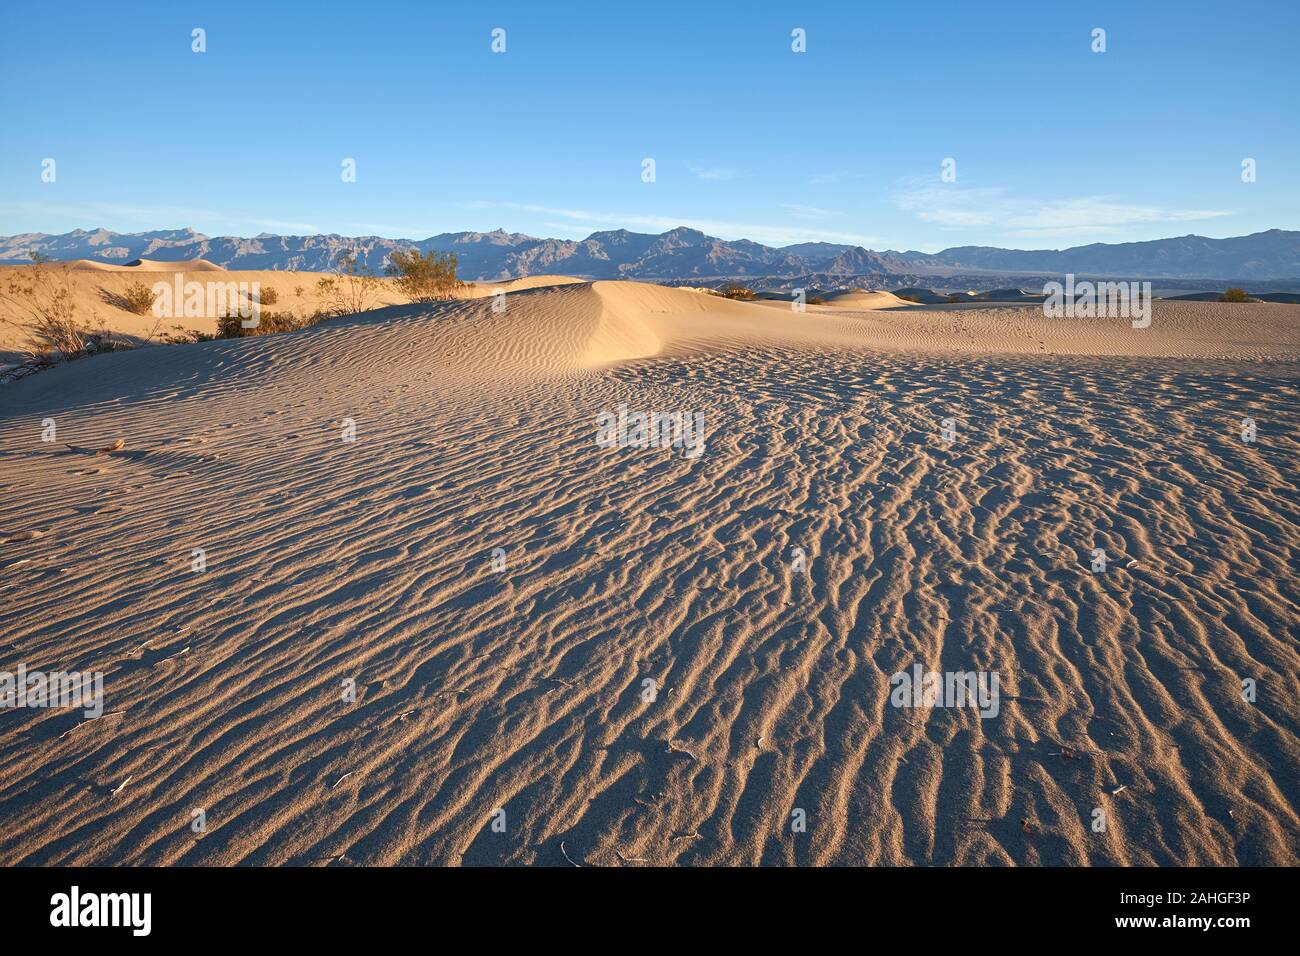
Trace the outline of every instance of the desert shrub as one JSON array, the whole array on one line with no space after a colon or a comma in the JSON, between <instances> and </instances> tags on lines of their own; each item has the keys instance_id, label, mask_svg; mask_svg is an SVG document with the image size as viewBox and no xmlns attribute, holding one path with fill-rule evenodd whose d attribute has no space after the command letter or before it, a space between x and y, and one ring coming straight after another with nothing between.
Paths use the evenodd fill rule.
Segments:
<instances>
[{"instance_id":1,"label":"desert shrub","mask_svg":"<svg viewBox=\"0 0 1300 956\"><path fill-rule=\"evenodd\" d=\"M1226 290L1220 298L1220 302L1236 302L1234 303L1248 302L1250 298L1243 288L1233 287Z\"/></svg>"},{"instance_id":2,"label":"desert shrub","mask_svg":"<svg viewBox=\"0 0 1300 956\"><path fill-rule=\"evenodd\" d=\"M193 344L197 342L210 341L219 336L194 329L186 329L178 323L169 330L159 331L156 336L158 342L162 344L174 345L179 344Z\"/></svg>"},{"instance_id":3,"label":"desert shrub","mask_svg":"<svg viewBox=\"0 0 1300 956\"><path fill-rule=\"evenodd\" d=\"M756 298L755 292L751 289L739 283L729 283L720 287L716 290L718 294L726 298L741 301L750 301Z\"/></svg>"},{"instance_id":4,"label":"desert shrub","mask_svg":"<svg viewBox=\"0 0 1300 956\"><path fill-rule=\"evenodd\" d=\"M386 269L386 274L394 279L398 290L413 302L431 302L443 300L453 297L462 284L456 276L458 262L455 253L440 254L435 252L422 253L418 250L403 251L398 249L390 254L390 264Z\"/></svg>"},{"instance_id":5,"label":"desert shrub","mask_svg":"<svg viewBox=\"0 0 1300 956\"><path fill-rule=\"evenodd\" d=\"M323 300L322 311L328 312L331 304L338 295L337 280L333 277L323 277L316 283L316 293Z\"/></svg>"},{"instance_id":6,"label":"desert shrub","mask_svg":"<svg viewBox=\"0 0 1300 956\"><path fill-rule=\"evenodd\" d=\"M824 299L820 296L813 296L806 299L806 304L813 305L819 305L824 304Z\"/></svg>"},{"instance_id":7,"label":"desert shrub","mask_svg":"<svg viewBox=\"0 0 1300 956\"><path fill-rule=\"evenodd\" d=\"M294 313L287 311L281 312L261 311L258 317L258 323L255 327L245 328L242 323L248 319L237 314L217 317L217 338L239 338L273 334L295 330L314 324L314 320L300 320ZM320 315L316 321L326 316Z\"/></svg>"},{"instance_id":8,"label":"desert shrub","mask_svg":"<svg viewBox=\"0 0 1300 956\"><path fill-rule=\"evenodd\" d=\"M242 324L243 318L237 314L217 316L216 323L216 338L239 338L257 334L258 329L245 329Z\"/></svg>"},{"instance_id":9,"label":"desert shrub","mask_svg":"<svg viewBox=\"0 0 1300 956\"><path fill-rule=\"evenodd\" d=\"M317 293L323 298L323 306L319 314L322 317L359 313L374 307L381 282L365 265L359 264L354 254L344 253L339 256L333 275L320 279L317 284Z\"/></svg>"},{"instance_id":10,"label":"desert shrub","mask_svg":"<svg viewBox=\"0 0 1300 956\"><path fill-rule=\"evenodd\" d=\"M115 298L114 303L125 310L137 315L145 315L150 312L157 297L150 286L142 282L137 281L130 284L125 291Z\"/></svg>"},{"instance_id":11,"label":"desert shrub","mask_svg":"<svg viewBox=\"0 0 1300 956\"><path fill-rule=\"evenodd\" d=\"M27 317L21 320L3 320L24 332L23 348L31 357L45 359L59 353L70 358L84 354L89 339L100 334L78 316L69 263L52 267L50 258L33 250L32 265L28 270L13 270L0 296Z\"/></svg>"},{"instance_id":12,"label":"desert shrub","mask_svg":"<svg viewBox=\"0 0 1300 956\"><path fill-rule=\"evenodd\" d=\"M278 293L274 287L268 285L260 289L258 302L263 306L272 305L278 303Z\"/></svg>"},{"instance_id":13,"label":"desert shrub","mask_svg":"<svg viewBox=\"0 0 1300 956\"><path fill-rule=\"evenodd\" d=\"M273 334L281 332L292 331L304 327L305 323L298 318L294 313L289 311L277 312L269 312L263 311L260 316L260 322L257 330L258 334Z\"/></svg>"}]
</instances>

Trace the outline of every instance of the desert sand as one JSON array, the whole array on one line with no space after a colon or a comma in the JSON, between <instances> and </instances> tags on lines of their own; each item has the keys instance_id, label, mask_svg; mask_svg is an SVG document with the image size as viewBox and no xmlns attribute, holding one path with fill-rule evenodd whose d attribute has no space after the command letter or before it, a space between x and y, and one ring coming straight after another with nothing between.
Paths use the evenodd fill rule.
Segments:
<instances>
[{"instance_id":1,"label":"desert sand","mask_svg":"<svg viewBox=\"0 0 1300 956\"><path fill-rule=\"evenodd\" d=\"M216 312L198 317L159 317L133 314L120 304L123 293L136 282L151 286L158 282L172 284L179 274L183 282L247 283L246 288L274 289L278 300L265 306L268 311L290 313L304 318L328 307L327 299L318 288L319 280L332 277L330 273L271 270L228 270L201 259L170 262L141 259L128 264L116 264L84 259L50 264L47 268L53 281L61 283L66 270L68 289L79 320L85 327L113 332L135 346L159 341L161 335L195 331L210 335L217 330ZM0 362L16 360L23 351L25 337L20 325L29 319L17 303L0 295ZM540 275L501 282L473 283L460 290L463 298L487 297L501 290L506 292L581 281L567 276ZM378 277L373 294L374 308L407 302L389 278ZM4 292L10 281L27 279L31 266L0 265L0 293Z\"/></svg>"},{"instance_id":2,"label":"desert sand","mask_svg":"<svg viewBox=\"0 0 1300 956\"><path fill-rule=\"evenodd\" d=\"M104 716L59 710L0 710L0 864L521 864L601 866L740 864L1294 864L1300 860L1300 731L1297 591L1300 329L1293 306L1156 302L1152 327L1135 331L1123 320L1053 320L1021 307L949 311L818 306L804 313L636 283L595 282L512 291L502 313L489 300L392 307L274 336L138 349L58 366L0 390L0 666L104 672ZM893 706L890 676L913 669L998 673L1000 712ZM617 408L703 414L704 452L596 445L596 416ZM1243 417L1258 424L1255 442L1241 440ZM57 442L41 442L44 419L57 423ZM1109 555L1104 573L1089 567L1095 548Z\"/></svg>"},{"instance_id":3,"label":"desert sand","mask_svg":"<svg viewBox=\"0 0 1300 956\"><path fill-rule=\"evenodd\" d=\"M916 307L916 303L903 299L891 292L881 291L854 290L829 294L825 297L823 305L828 308L841 308L873 310L882 309Z\"/></svg>"}]
</instances>

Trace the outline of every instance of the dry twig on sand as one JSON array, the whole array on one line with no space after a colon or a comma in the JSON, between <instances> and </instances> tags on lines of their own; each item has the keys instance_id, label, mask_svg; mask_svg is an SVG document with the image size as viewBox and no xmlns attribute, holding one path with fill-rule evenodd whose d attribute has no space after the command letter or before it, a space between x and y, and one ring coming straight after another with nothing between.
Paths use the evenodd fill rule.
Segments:
<instances>
[{"instance_id":1,"label":"dry twig on sand","mask_svg":"<svg viewBox=\"0 0 1300 956\"><path fill-rule=\"evenodd\" d=\"M161 659L156 663L159 665L163 664L187 654L191 650L191 646L186 646L185 648L175 654L170 655L167 657Z\"/></svg>"},{"instance_id":2,"label":"dry twig on sand","mask_svg":"<svg viewBox=\"0 0 1300 956\"><path fill-rule=\"evenodd\" d=\"M74 725L58 737L59 740L63 739L75 731L97 720L109 717L123 714L126 710L118 710L120 711L111 712L100 715L100 717L86 719Z\"/></svg>"},{"instance_id":3,"label":"dry twig on sand","mask_svg":"<svg viewBox=\"0 0 1300 956\"><path fill-rule=\"evenodd\" d=\"M685 748L675 745L673 742L669 741L666 748L666 753L678 753L683 754L689 757L696 762L700 762L693 752Z\"/></svg>"}]
</instances>

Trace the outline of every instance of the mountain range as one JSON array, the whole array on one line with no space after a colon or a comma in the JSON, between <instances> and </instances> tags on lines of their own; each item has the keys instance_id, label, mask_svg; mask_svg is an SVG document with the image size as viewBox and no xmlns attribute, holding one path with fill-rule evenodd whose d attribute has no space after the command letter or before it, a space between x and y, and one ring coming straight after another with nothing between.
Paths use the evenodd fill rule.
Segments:
<instances>
[{"instance_id":1,"label":"mountain range","mask_svg":"<svg viewBox=\"0 0 1300 956\"><path fill-rule=\"evenodd\" d=\"M381 272L391 252L402 249L456 253L461 278L484 281L557 272L582 277L671 281L769 277L781 279L813 274L833 276L946 276L960 274L1079 274L1129 278L1300 279L1300 231L1274 229L1240 237L1214 239L1194 235L1141 242L1084 245L1060 250L1022 250L972 246L950 248L938 253L875 251L852 245L818 242L773 247L746 240L723 240L683 226L657 235L618 230L596 232L581 240L542 238L504 231L444 233L418 241L371 236L347 237L339 235L212 237L187 229L134 233L79 229L63 234L30 233L0 237L0 262L25 262L35 250L53 259L87 259L123 263L139 258L172 261L202 258L230 269L322 271L334 268L341 253L352 252L369 268Z\"/></svg>"}]
</instances>

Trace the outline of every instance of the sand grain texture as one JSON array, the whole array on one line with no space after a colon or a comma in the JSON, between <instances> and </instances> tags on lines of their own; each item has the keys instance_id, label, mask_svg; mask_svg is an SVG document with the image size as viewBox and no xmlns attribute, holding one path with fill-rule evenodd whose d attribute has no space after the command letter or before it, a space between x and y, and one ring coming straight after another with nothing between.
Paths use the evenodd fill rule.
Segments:
<instances>
[{"instance_id":1,"label":"sand grain texture","mask_svg":"<svg viewBox=\"0 0 1300 956\"><path fill-rule=\"evenodd\" d=\"M485 301L390 308L279 336L143 349L88 359L33 376L0 391L0 666L104 671L105 717L55 710L0 710L0 864L33 864L628 864L1295 864L1300 857L1300 651L1296 648L1300 336L1291 306L1159 303L1152 328L1132 331L1123 320L1047 321L1036 310L811 309L805 314L635 283L585 283L512 292L502 314ZM634 410L703 411L708 449L695 461L662 449L599 449L594 416L623 402ZM999 672L1001 713L891 707L889 676L912 667ZM1088 569L1094 547L1111 557L1105 574ZM57 421L58 443L40 442L42 419ZM1258 422L1258 441L1240 440L1242 417ZM808 554L807 573L791 570L793 547ZM207 832L190 830L193 809L205 809ZM191 571L193 548L205 549L207 571ZM791 832L793 810L806 811L807 832ZM956 441L941 437L941 419L956 419Z\"/></svg>"}]
</instances>

